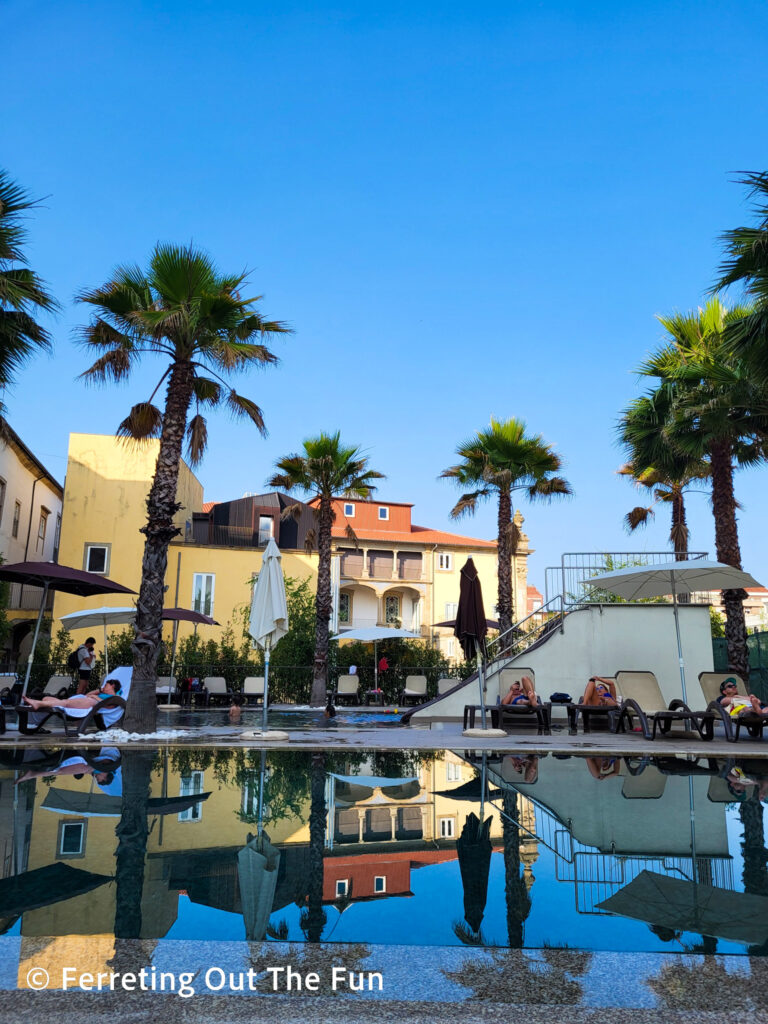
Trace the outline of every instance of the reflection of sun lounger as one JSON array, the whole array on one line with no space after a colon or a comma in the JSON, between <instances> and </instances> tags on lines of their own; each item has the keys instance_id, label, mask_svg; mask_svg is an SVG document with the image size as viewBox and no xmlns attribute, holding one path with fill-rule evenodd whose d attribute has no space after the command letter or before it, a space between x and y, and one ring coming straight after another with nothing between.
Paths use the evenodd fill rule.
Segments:
<instances>
[{"instance_id":1,"label":"reflection of sun lounger","mask_svg":"<svg viewBox=\"0 0 768 1024\"><path fill-rule=\"evenodd\" d=\"M120 667L113 670L105 679L115 678L121 682L121 696L112 695L98 702L89 708L64 707L38 711L20 706L16 708L19 724L19 731L23 734L35 734L52 718L60 719L67 735L86 732L89 728L94 727L98 730L105 730L121 722L125 712L126 702L130 689L133 668L129 667Z\"/></svg>"},{"instance_id":2,"label":"reflection of sun lounger","mask_svg":"<svg viewBox=\"0 0 768 1024\"><path fill-rule=\"evenodd\" d=\"M653 767L648 766L641 773L628 775L623 779L622 796L628 799L659 799L663 795L666 784L666 776Z\"/></svg>"}]
</instances>

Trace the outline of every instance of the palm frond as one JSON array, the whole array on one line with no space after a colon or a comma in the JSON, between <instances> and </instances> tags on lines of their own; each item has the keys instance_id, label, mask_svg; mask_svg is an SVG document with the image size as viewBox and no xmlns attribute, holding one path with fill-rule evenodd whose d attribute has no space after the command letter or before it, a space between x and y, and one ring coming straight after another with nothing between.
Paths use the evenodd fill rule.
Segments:
<instances>
[{"instance_id":1,"label":"palm frond","mask_svg":"<svg viewBox=\"0 0 768 1024\"><path fill-rule=\"evenodd\" d=\"M207 446L207 425L205 419L202 415L198 414L190 418L186 433L188 458L191 466L197 466L202 458Z\"/></svg>"},{"instance_id":2,"label":"palm frond","mask_svg":"<svg viewBox=\"0 0 768 1024\"><path fill-rule=\"evenodd\" d=\"M161 411L149 402L134 405L128 415L120 424L117 429L117 436L130 440L144 440L160 436L163 418Z\"/></svg>"},{"instance_id":3,"label":"palm frond","mask_svg":"<svg viewBox=\"0 0 768 1024\"><path fill-rule=\"evenodd\" d=\"M656 515L652 507L643 507L637 506L625 515L624 520L628 532L632 532L636 529L647 524Z\"/></svg>"},{"instance_id":4,"label":"palm frond","mask_svg":"<svg viewBox=\"0 0 768 1024\"><path fill-rule=\"evenodd\" d=\"M128 377L132 368L132 359L130 350L123 348L115 348L105 353L90 367L78 376L87 383L104 383L110 380L117 382L121 381Z\"/></svg>"},{"instance_id":5,"label":"palm frond","mask_svg":"<svg viewBox=\"0 0 768 1024\"><path fill-rule=\"evenodd\" d=\"M231 389L228 394L226 400L227 405L230 410L235 416L248 418L254 423L261 434L265 437L267 432L265 426L261 409L254 402Z\"/></svg>"}]
</instances>

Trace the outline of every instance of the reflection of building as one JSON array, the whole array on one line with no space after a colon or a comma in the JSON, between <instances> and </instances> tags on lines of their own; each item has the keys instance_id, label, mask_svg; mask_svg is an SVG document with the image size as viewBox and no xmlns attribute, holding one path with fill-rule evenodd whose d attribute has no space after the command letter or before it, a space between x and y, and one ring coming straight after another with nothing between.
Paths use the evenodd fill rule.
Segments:
<instances>
[{"instance_id":1,"label":"reflection of building","mask_svg":"<svg viewBox=\"0 0 768 1024\"><path fill-rule=\"evenodd\" d=\"M0 554L6 563L29 561L57 561L59 537L62 519L62 488L4 419L0 416ZM31 637L25 641L38 614L42 597L42 588L11 584L6 615L12 627L3 657L5 664L15 665L18 657L28 654Z\"/></svg>"}]
</instances>

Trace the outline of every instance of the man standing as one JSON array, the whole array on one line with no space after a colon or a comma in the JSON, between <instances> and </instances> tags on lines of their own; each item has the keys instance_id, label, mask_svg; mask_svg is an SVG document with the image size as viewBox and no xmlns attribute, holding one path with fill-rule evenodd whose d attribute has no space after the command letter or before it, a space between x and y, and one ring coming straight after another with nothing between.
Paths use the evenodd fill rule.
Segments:
<instances>
[{"instance_id":1,"label":"man standing","mask_svg":"<svg viewBox=\"0 0 768 1024\"><path fill-rule=\"evenodd\" d=\"M95 638L89 636L84 643L77 649L78 661L78 681L77 694L84 694L89 691L92 668L95 660Z\"/></svg>"}]
</instances>

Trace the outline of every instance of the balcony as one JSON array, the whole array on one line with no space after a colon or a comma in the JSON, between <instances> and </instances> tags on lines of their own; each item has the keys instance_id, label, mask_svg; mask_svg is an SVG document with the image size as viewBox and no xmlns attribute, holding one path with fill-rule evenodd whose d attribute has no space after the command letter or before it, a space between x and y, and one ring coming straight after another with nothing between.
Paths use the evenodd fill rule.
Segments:
<instances>
[{"instance_id":1,"label":"balcony","mask_svg":"<svg viewBox=\"0 0 768 1024\"><path fill-rule=\"evenodd\" d=\"M43 588L26 584L12 583L9 589L9 598L7 606L8 611L29 610L39 611L42 601L44 592ZM54 592L49 590L43 610L50 612L53 608Z\"/></svg>"},{"instance_id":2,"label":"balcony","mask_svg":"<svg viewBox=\"0 0 768 1024\"><path fill-rule=\"evenodd\" d=\"M384 580L423 581L423 559L421 553L380 550L371 549L367 551L340 549L340 573L343 578Z\"/></svg>"}]
</instances>

